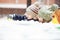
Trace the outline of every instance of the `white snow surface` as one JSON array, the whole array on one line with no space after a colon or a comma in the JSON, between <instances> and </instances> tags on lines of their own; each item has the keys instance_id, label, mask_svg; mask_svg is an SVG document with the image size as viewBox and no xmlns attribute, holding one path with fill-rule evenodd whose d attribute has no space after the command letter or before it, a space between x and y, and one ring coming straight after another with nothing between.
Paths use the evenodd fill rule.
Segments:
<instances>
[{"instance_id":1,"label":"white snow surface","mask_svg":"<svg viewBox=\"0 0 60 40\"><path fill-rule=\"evenodd\" d=\"M2 18L4 19L0 19L0 40L60 40L60 29L59 31L56 27L60 26L59 24L45 23L40 23L36 21L36 22L32 20L30 21L17 21L9 20L6 18Z\"/></svg>"}]
</instances>

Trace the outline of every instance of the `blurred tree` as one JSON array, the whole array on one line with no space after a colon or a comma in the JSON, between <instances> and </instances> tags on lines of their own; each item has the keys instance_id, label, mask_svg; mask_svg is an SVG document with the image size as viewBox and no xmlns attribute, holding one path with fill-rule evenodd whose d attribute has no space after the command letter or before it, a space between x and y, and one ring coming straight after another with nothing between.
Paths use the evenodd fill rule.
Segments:
<instances>
[{"instance_id":1,"label":"blurred tree","mask_svg":"<svg viewBox=\"0 0 60 40\"><path fill-rule=\"evenodd\" d=\"M27 0L27 7L31 5L31 0Z\"/></svg>"}]
</instances>

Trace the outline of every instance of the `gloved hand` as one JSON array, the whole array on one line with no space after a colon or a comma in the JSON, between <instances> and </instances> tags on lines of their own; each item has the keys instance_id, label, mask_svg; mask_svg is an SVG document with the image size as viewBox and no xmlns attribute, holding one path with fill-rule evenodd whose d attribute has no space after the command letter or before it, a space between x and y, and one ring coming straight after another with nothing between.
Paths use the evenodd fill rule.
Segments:
<instances>
[{"instance_id":1,"label":"gloved hand","mask_svg":"<svg viewBox=\"0 0 60 40\"><path fill-rule=\"evenodd\" d=\"M46 22L51 21L53 12L57 9L59 8L57 4L52 4L54 5L50 5L52 6L48 8L46 6L42 7L41 8L38 12L39 17L43 18Z\"/></svg>"},{"instance_id":2,"label":"gloved hand","mask_svg":"<svg viewBox=\"0 0 60 40\"><path fill-rule=\"evenodd\" d=\"M42 7L38 12L39 17L43 18L46 22L50 21L52 18L52 13L54 13L46 8L48 7Z\"/></svg>"}]
</instances>

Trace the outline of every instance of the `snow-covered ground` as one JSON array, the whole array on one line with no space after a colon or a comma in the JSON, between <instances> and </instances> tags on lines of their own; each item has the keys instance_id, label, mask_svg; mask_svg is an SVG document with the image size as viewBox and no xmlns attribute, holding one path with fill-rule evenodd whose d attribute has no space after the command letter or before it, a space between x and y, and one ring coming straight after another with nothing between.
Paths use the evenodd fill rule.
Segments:
<instances>
[{"instance_id":1,"label":"snow-covered ground","mask_svg":"<svg viewBox=\"0 0 60 40\"><path fill-rule=\"evenodd\" d=\"M60 40L60 29L55 28L59 26L60 26L60 25L56 24L48 23L43 23L43 24L36 21L36 22L32 20L30 21L16 21L10 20L6 18L2 18L4 19L0 19L0 40Z\"/></svg>"}]
</instances>

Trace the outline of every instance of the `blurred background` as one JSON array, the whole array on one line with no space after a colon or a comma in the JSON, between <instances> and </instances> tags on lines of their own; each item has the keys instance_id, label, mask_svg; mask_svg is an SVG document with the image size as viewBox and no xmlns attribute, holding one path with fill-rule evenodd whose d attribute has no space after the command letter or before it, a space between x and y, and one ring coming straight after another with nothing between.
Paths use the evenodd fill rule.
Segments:
<instances>
[{"instance_id":1,"label":"blurred background","mask_svg":"<svg viewBox=\"0 0 60 40\"><path fill-rule=\"evenodd\" d=\"M24 14L26 10L26 8L38 0L0 0L0 16L10 14ZM50 5L55 3L59 5L60 5L60 0L42 0L40 1L45 3L43 4Z\"/></svg>"}]
</instances>

